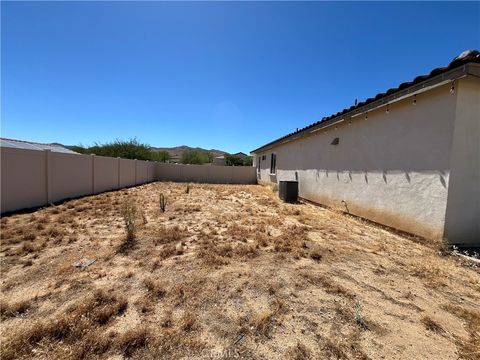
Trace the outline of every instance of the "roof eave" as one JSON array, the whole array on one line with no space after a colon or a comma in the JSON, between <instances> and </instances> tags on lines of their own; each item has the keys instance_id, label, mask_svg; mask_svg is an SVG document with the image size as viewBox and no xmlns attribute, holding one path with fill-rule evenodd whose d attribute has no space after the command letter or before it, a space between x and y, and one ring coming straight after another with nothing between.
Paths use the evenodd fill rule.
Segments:
<instances>
[{"instance_id":1,"label":"roof eave","mask_svg":"<svg viewBox=\"0 0 480 360\"><path fill-rule=\"evenodd\" d=\"M268 150L274 147L305 137L312 133L324 128L343 121L346 118L352 117L367 112L384 105L398 101L404 98L430 89L442 85L446 82L458 79L469 74L477 76L480 76L480 64L474 62L465 64L429 78L418 83L366 104L359 106L326 120L322 120L307 127L302 130L298 131L275 140L251 151L252 154Z\"/></svg>"}]
</instances>

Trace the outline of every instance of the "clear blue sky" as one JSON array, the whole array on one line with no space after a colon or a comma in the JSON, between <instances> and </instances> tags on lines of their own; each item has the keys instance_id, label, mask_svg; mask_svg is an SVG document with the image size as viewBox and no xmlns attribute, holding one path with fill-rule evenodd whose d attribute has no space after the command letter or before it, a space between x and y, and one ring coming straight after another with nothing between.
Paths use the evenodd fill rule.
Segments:
<instances>
[{"instance_id":1,"label":"clear blue sky","mask_svg":"<svg viewBox=\"0 0 480 360\"><path fill-rule=\"evenodd\" d=\"M147 2L2 2L1 15L1 101L1 136L43 142L61 142L67 144L89 144L133 137L155 146L187 145L246 152L353 104L356 98L362 100L445 64L465 49L480 48L480 2L460 3L396 3L250 2L246 3L214 2L197 3Z\"/></svg>"}]
</instances>

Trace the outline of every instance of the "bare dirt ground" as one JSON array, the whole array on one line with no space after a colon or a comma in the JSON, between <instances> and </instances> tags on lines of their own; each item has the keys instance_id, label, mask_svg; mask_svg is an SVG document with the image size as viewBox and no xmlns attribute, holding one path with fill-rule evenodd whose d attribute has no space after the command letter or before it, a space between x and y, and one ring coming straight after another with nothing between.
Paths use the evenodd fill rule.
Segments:
<instances>
[{"instance_id":1,"label":"bare dirt ground","mask_svg":"<svg viewBox=\"0 0 480 360\"><path fill-rule=\"evenodd\" d=\"M1 359L26 358L147 358L340 359L480 359L480 272L455 257L441 253L439 244L404 237L358 219L308 204L291 205L281 203L269 187L190 184L187 192L187 184L156 183L78 199L30 213L3 217L1 221ZM135 240L127 243L122 208L126 202L137 206ZM80 259L96 259L86 268L72 266ZM159 193L167 197L166 212L159 210Z\"/></svg>"}]
</instances>

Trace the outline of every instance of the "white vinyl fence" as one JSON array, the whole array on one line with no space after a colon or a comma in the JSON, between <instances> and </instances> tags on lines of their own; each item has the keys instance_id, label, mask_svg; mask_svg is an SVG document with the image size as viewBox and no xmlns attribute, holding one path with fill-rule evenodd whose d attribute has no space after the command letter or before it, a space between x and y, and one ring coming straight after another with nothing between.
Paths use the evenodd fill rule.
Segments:
<instances>
[{"instance_id":1,"label":"white vinyl fence","mask_svg":"<svg viewBox=\"0 0 480 360\"><path fill-rule=\"evenodd\" d=\"M207 183L234 183L241 184L256 183L255 169L251 167L236 167L197 165L181 165L89 155L58 153L58 152L17 149L2 147L1 152L1 213L36 207L60 201L65 199L100 193L106 191L158 181L198 182Z\"/></svg>"}]
</instances>

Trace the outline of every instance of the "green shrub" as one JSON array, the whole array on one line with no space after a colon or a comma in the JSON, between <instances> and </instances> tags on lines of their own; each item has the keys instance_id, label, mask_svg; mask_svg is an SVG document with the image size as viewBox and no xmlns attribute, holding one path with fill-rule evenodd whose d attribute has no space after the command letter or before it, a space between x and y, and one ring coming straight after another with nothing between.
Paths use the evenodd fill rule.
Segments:
<instances>
[{"instance_id":1,"label":"green shrub","mask_svg":"<svg viewBox=\"0 0 480 360\"><path fill-rule=\"evenodd\" d=\"M183 164L200 164L209 163L213 160L213 156L211 153L207 152L200 151L194 150L187 150L182 152L181 158L180 162Z\"/></svg>"}]
</instances>

